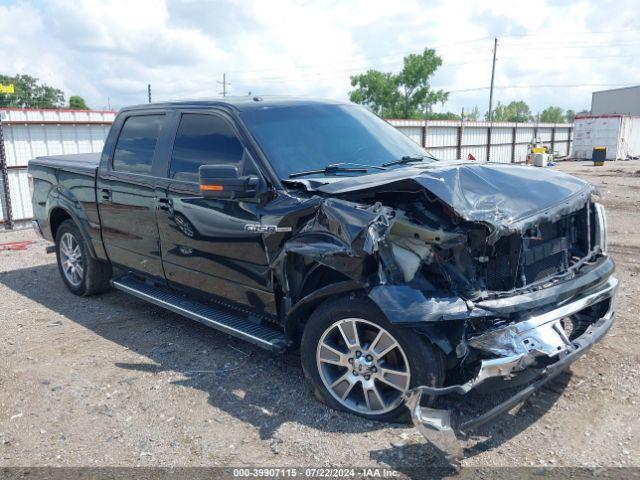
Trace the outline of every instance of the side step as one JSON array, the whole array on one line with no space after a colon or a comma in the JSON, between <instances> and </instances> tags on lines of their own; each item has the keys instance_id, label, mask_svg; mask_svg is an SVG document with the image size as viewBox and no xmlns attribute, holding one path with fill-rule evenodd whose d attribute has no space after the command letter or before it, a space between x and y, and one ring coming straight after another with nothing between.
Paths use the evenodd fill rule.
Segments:
<instances>
[{"instance_id":1,"label":"side step","mask_svg":"<svg viewBox=\"0 0 640 480\"><path fill-rule=\"evenodd\" d=\"M112 280L113 287L171 311L210 326L230 335L246 340L266 349L280 353L285 351L289 344L286 336L282 331L265 325L256 323L240 313L228 311L221 308L217 308L189 299L167 289L152 286L130 275L125 276Z\"/></svg>"}]
</instances>

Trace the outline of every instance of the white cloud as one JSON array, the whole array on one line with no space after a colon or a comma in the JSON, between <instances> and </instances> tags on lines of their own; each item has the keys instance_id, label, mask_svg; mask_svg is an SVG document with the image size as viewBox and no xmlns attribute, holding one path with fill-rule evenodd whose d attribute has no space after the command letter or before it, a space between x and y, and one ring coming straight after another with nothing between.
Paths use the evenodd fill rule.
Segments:
<instances>
[{"instance_id":1,"label":"white cloud","mask_svg":"<svg viewBox=\"0 0 640 480\"><path fill-rule=\"evenodd\" d=\"M222 73L227 72L232 94L275 93L347 98L350 75L371 68L398 70L404 54L435 46L445 63L433 78L432 86L454 91L443 110L457 111L477 105L486 110L488 90L455 92L489 85L492 37L499 36L496 86L640 83L640 39L640 15L633 0L611 3L595 1L565 1L517 2L511 1L423 2L408 0L369 0L306 2L291 0L220 0L140 1L56 0L48 3L0 0L0 29L3 33L3 53L0 57L0 73L29 73L64 89L65 93L83 95L94 108L106 106L108 98L117 107L146 101L146 85L151 82L155 100L218 95ZM606 87L584 87L566 88L497 88L496 102L524 98L536 112L551 104L574 109L588 108L591 91Z\"/></svg>"}]
</instances>

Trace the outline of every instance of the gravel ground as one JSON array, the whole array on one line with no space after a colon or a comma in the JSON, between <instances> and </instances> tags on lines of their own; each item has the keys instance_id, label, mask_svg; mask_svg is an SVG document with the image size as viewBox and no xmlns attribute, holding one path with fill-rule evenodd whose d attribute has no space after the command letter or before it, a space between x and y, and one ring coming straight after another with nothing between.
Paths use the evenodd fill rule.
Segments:
<instances>
[{"instance_id":1,"label":"gravel ground","mask_svg":"<svg viewBox=\"0 0 640 480\"><path fill-rule=\"evenodd\" d=\"M409 473L411 468L436 465L441 461L416 430L406 425L380 424L330 410L315 400L305 383L297 355L277 356L116 291L90 298L77 298L67 291L59 277L53 255L44 254L46 242L38 240L31 231L0 233L0 242L35 240L26 250L0 251L0 452L0 466L367 466L388 467ZM638 399L640 388L640 352L637 347L637 321L640 308L640 231L640 162L632 161L596 168L585 162L567 163L557 167L592 181L601 189L608 212L611 252L618 265L617 275L623 283L618 298L616 322L607 337L565 374L540 391L516 413L504 417L465 442L466 456L462 466L638 466L640 462L640 429ZM480 409L490 399L475 399Z\"/></svg>"}]
</instances>

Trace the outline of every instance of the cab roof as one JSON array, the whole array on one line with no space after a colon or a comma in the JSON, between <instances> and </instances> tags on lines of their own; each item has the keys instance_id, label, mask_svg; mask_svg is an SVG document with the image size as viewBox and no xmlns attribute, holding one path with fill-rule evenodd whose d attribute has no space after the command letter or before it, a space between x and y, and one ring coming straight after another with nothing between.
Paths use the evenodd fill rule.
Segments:
<instances>
[{"instance_id":1,"label":"cab roof","mask_svg":"<svg viewBox=\"0 0 640 480\"><path fill-rule=\"evenodd\" d=\"M221 98L205 99L189 99L165 102L141 104L123 108L122 112L127 111L144 110L156 108L169 109L184 108L205 109L209 107L221 107L234 110L240 112L256 109L300 106L323 105L346 105L350 103L346 102L321 99L298 97L276 96L265 96L253 95L251 96L230 96Z\"/></svg>"}]
</instances>

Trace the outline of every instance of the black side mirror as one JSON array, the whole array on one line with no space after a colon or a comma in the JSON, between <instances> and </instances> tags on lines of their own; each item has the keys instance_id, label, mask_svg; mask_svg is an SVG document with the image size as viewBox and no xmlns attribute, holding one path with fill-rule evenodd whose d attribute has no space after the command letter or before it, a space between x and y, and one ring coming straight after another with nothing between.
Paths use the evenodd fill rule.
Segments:
<instances>
[{"instance_id":1,"label":"black side mirror","mask_svg":"<svg viewBox=\"0 0 640 480\"><path fill-rule=\"evenodd\" d=\"M251 198L256 196L259 179L255 175L239 176L239 172L237 167L232 165L202 165L199 169L200 191L204 198L220 198L224 199L241 198Z\"/></svg>"}]
</instances>

